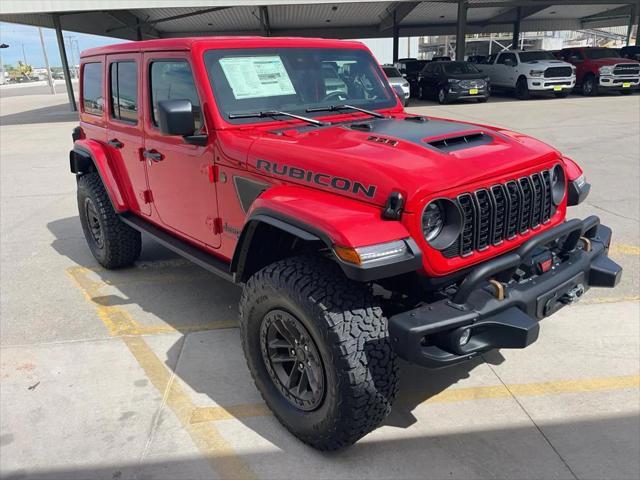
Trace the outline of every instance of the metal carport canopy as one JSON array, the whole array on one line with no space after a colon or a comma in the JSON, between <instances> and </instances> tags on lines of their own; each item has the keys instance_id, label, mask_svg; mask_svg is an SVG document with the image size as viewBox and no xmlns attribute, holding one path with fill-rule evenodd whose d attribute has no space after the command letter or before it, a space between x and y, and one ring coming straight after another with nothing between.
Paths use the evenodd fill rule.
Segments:
<instances>
[{"instance_id":1,"label":"metal carport canopy","mask_svg":"<svg viewBox=\"0 0 640 480\"><path fill-rule=\"evenodd\" d=\"M441 0L437 1L335 0L109 0L1 0L0 5L0 21L54 28L56 16L60 19L61 28L65 30L133 40L155 38L204 35L266 35L315 36L337 38L363 38L392 37L395 33L404 36L456 34L459 2L467 6L466 33L491 33L511 31L519 15L521 19L520 31L574 30L626 25L640 12L640 0Z\"/></svg>"}]
</instances>

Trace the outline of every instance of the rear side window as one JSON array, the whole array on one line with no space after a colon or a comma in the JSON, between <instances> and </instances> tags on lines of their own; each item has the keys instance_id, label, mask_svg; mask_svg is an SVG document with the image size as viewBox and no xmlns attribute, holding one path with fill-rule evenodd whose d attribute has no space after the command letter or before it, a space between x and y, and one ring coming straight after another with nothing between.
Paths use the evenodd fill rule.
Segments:
<instances>
[{"instance_id":1,"label":"rear side window","mask_svg":"<svg viewBox=\"0 0 640 480\"><path fill-rule=\"evenodd\" d=\"M131 61L114 62L110 66L110 97L112 118L131 123L137 123L138 113L137 84L137 67L135 62Z\"/></svg>"},{"instance_id":2,"label":"rear side window","mask_svg":"<svg viewBox=\"0 0 640 480\"><path fill-rule=\"evenodd\" d=\"M83 68L83 87L82 91L83 105L83 110L84 112L96 115L102 115L104 107L103 88L102 65L101 63L86 63Z\"/></svg>"},{"instance_id":3,"label":"rear side window","mask_svg":"<svg viewBox=\"0 0 640 480\"><path fill-rule=\"evenodd\" d=\"M196 130L199 130L203 125L200 103L190 66L188 62L180 60L164 60L151 63L150 70L150 84L152 115L152 121L155 126L158 126L157 115L157 105L159 101L168 100L190 100L192 105L195 118L195 124Z\"/></svg>"}]
</instances>

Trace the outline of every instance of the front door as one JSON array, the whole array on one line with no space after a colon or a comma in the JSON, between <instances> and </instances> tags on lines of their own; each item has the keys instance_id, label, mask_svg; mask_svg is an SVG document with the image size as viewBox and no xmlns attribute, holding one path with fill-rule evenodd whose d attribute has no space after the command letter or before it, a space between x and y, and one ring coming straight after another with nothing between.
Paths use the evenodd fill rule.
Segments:
<instances>
[{"instance_id":1,"label":"front door","mask_svg":"<svg viewBox=\"0 0 640 480\"><path fill-rule=\"evenodd\" d=\"M124 54L107 56L108 100L107 105L108 117L107 140L111 152L111 157L117 165L116 169L124 181L125 195L133 211L146 215L151 214L151 207L148 196L148 188L145 163L142 161L141 152L144 140L143 123L141 104L140 66L141 55L137 53Z\"/></svg>"},{"instance_id":2,"label":"front door","mask_svg":"<svg viewBox=\"0 0 640 480\"><path fill-rule=\"evenodd\" d=\"M180 52L144 53L146 91L149 98L145 125L146 133L144 150L152 199L157 219L163 226L195 241L213 247L219 247L220 237L215 188L213 181L214 154L212 145L200 146L186 143L182 137L162 135L159 130L157 116L157 102L164 100L187 99L191 101L196 118L196 131L207 132L200 100L203 96L194 82L193 71L187 54Z\"/></svg>"}]
</instances>

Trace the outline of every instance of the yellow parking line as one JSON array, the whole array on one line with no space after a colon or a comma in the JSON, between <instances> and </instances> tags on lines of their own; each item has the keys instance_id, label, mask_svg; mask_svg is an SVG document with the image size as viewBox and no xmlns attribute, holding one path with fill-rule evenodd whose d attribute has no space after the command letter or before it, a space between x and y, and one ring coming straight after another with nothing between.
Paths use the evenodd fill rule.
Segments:
<instances>
[{"instance_id":1,"label":"yellow parking line","mask_svg":"<svg viewBox=\"0 0 640 480\"><path fill-rule=\"evenodd\" d=\"M640 256L640 247L634 245L620 244L613 243L610 247L609 252L612 255L623 255Z\"/></svg>"},{"instance_id":2,"label":"yellow parking line","mask_svg":"<svg viewBox=\"0 0 640 480\"><path fill-rule=\"evenodd\" d=\"M90 271L81 267L74 267L67 270L70 276L86 298L96 309L98 315L113 336L123 335L123 341L151 382L166 400L166 404L176 416L200 451L220 477L226 479L255 479L255 475L215 427L211 424L194 424L190 422L195 406L178 382L173 380L170 372L145 341L143 337L135 334L137 327L135 322L129 314L118 306L105 306L94 301L104 283L92 281L89 276Z\"/></svg>"},{"instance_id":3,"label":"yellow parking line","mask_svg":"<svg viewBox=\"0 0 640 480\"><path fill-rule=\"evenodd\" d=\"M485 399L507 398L513 396L536 396L553 395L565 393L575 393L636 388L640 387L640 376L622 376L573 380L565 380L539 383L487 386L479 387L448 389L424 400L425 393L419 392L404 392L398 400L398 404L411 404L415 402L419 405L443 403L453 403ZM233 419L273 415L264 403L227 406L199 407L193 410L190 423L214 422Z\"/></svg>"}]
</instances>

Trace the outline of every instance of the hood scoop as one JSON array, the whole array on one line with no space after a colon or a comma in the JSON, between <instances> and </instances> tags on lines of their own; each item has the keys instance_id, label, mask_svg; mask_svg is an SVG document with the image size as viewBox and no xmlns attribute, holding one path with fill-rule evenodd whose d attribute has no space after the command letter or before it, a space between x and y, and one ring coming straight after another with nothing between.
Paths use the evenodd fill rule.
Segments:
<instances>
[{"instance_id":1,"label":"hood scoop","mask_svg":"<svg viewBox=\"0 0 640 480\"><path fill-rule=\"evenodd\" d=\"M443 152L450 152L460 150L490 143L492 142L492 137L482 132L476 132L463 135L449 137L426 142L429 145Z\"/></svg>"}]
</instances>

